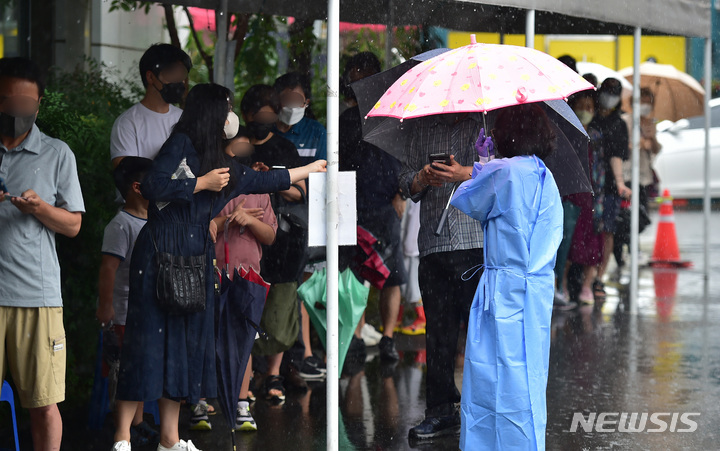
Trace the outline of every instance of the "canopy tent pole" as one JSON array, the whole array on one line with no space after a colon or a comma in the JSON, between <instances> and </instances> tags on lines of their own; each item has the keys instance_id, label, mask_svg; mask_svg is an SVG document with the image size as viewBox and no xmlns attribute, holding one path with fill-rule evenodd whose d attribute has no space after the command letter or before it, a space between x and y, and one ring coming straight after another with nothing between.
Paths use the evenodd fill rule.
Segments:
<instances>
[{"instance_id":1,"label":"canopy tent pole","mask_svg":"<svg viewBox=\"0 0 720 451\"><path fill-rule=\"evenodd\" d=\"M705 123L704 126L705 130L704 155L704 197L703 201L704 219L704 279L709 282L710 270L710 225L711 203L710 183L711 167L710 144L711 112L710 106L712 69L711 65L712 61L712 37L705 38L704 71L705 106L704 104ZM714 1L710 3L714 6Z\"/></svg>"},{"instance_id":2,"label":"canopy tent pole","mask_svg":"<svg viewBox=\"0 0 720 451\"><path fill-rule=\"evenodd\" d=\"M526 39L525 46L527 47L534 48L535 34L535 9L530 9L532 10L527 10L526 15Z\"/></svg>"},{"instance_id":3,"label":"canopy tent pole","mask_svg":"<svg viewBox=\"0 0 720 451\"><path fill-rule=\"evenodd\" d=\"M394 40L393 26L394 20L393 4L393 0L388 0L387 5L386 31L385 50L385 70L391 69L392 65L392 51Z\"/></svg>"},{"instance_id":4,"label":"canopy tent pole","mask_svg":"<svg viewBox=\"0 0 720 451\"><path fill-rule=\"evenodd\" d=\"M338 314L339 244L339 188L338 183L339 161L339 82L340 72L339 25L340 19L339 0L328 0L327 65L327 155L328 159L327 170L327 218L327 242L326 246L327 266L327 329L326 333L327 367L326 399L327 421L327 450L335 451L339 449L339 336Z\"/></svg>"},{"instance_id":5,"label":"canopy tent pole","mask_svg":"<svg viewBox=\"0 0 720 451\"><path fill-rule=\"evenodd\" d=\"M219 8L215 10L217 42L214 57L214 78L213 82L225 86L227 81L226 67L227 49L227 33L228 25L227 20L228 0L220 0L219 4ZM233 91L235 86L226 86Z\"/></svg>"},{"instance_id":6,"label":"canopy tent pole","mask_svg":"<svg viewBox=\"0 0 720 451\"><path fill-rule=\"evenodd\" d=\"M634 32L633 75L633 82L632 115L633 119L632 136L632 146L631 207L630 247L631 261L630 296L630 312L633 316L638 313L638 278L639 274L638 267L639 237L639 203L640 199L639 192L639 158L640 136L640 60L642 27L636 27Z\"/></svg>"}]
</instances>

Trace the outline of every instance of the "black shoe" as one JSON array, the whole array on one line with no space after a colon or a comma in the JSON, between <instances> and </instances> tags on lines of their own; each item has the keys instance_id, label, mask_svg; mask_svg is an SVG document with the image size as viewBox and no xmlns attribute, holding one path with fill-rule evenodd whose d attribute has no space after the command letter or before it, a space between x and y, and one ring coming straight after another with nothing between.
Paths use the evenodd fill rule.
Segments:
<instances>
[{"instance_id":1,"label":"black shoe","mask_svg":"<svg viewBox=\"0 0 720 451\"><path fill-rule=\"evenodd\" d=\"M386 336L383 336L378 345L379 350L381 359L386 360L390 360L395 361L399 360L399 354L395 348L394 339Z\"/></svg>"},{"instance_id":2,"label":"black shoe","mask_svg":"<svg viewBox=\"0 0 720 451\"><path fill-rule=\"evenodd\" d=\"M307 380L320 380L325 378L327 371L321 361L316 356L312 356L304 359L299 370L299 375L303 378Z\"/></svg>"},{"instance_id":3,"label":"black shoe","mask_svg":"<svg viewBox=\"0 0 720 451\"><path fill-rule=\"evenodd\" d=\"M410 429L408 436L410 440L424 440L436 437L452 435L456 435L460 433L461 421L458 413L452 415L436 417L430 417L426 418L418 425Z\"/></svg>"}]
</instances>

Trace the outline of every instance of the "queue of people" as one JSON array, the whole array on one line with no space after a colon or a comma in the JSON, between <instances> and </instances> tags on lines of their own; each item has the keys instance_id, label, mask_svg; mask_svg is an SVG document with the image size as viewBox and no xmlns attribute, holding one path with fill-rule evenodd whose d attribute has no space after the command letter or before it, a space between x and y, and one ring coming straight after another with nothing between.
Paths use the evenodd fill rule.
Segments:
<instances>
[{"instance_id":1,"label":"queue of people","mask_svg":"<svg viewBox=\"0 0 720 451\"><path fill-rule=\"evenodd\" d=\"M597 91L584 91L571 96L568 102L586 130L590 139L588 150L589 172L593 193L580 193L563 197L564 223L563 239L558 251L556 268L555 305L561 309L572 309L578 304L602 303L606 296L604 283L610 259L614 254L618 268L624 265L622 244L629 244L629 233L619 228L623 212L628 212L631 193L631 161L632 143L629 137L632 130L632 115L621 111L622 87L619 80L607 77L598 87ZM653 117L654 97L650 88L641 88L641 136L639 154L640 191L639 195L641 212L648 209L648 193L657 182L652 166L654 158L662 149L656 138L655 121ZM581 268L577 293L570 293L568 278L573 263ZM587 80L597 87L597 79L591 74L584 74ZM562 61L574 69L574 60L567 55Z\"/></svg>"},{"instance_id":2,"label":"queue of people","mask_svg":"<svg viewBox=\"0 0 720 451\"><path fill-rule=\"evenodd\" d=\"M271 85L252 85L236 107L233 92L217 84L197 84L186 94L192 63L186 52L165 43L149 47L139 62L140 79L146 91L142 100L117 118L112 130L110 156L119 205L118 213L106 227L101 252L97 316L107 343L103 363L114 403L115 429L113 451L129 451L135 446L157 442L159 451L199 450L179 435L180 408L185 403L191 411L190 429L209 431L218 389L215 364L214 265L253 270L271 283L260 326L271 338L256 341L246 369L235 417L238 431L257 431L250 406L258 397L276 405L284 403L288 388L307 388L306 380L323 379L326 372L321 354L313 350L308 315L296 291L317 265L307 265L308 245L301 234L287 234L282 215L289 206L306 204L309 173L326 171L326 130L312 116L309 77L296 73L284 74ZM554 138L540 108L509 108L498 116L492 135L498 146L498 161L478 166L475 143L484 125L480 113L447 114L419 119L409 136L402 162L362 140L362 119L351 88L345 91L349 108L340 116L340 168L357 172L358 225L382 242L389 275L380 292L381 336L375 338L383 361L398 361L393 332L426 333L427 363L425 418L408 432L411 439L422 440L458 432L463 422L476 425L463 430L462 443L484 436L483 409L496 409L483 401L477 382L490 374L469 370L480 358L467 362L462 399L455 382L455 362L462 324L478 342L482 337L481 324L500 325L493 294L475 289L504 277L509 282L492 286L499 296L512 289L516 272L528 270L501 265L506 256L498 241L505 227L519 220L508 213L490 214L504 198L488 198L481 215L455 199L443 231L434 230L457 185L496 183L494 177L536 177L544 189L543 221L551 238L537 244L531 229L527 234L529 258L538 258L536 275L544 288L555 265L555 306L572 308L567 276L572 263L584 266L578 301L588 303L604 300L604 275L616 241L616 222L624 201L628 198L628 121L620 109L620 82L607 78L596 92L577 93L569 102L590 136L589 159L594 196L589 192L560 199L553 177L542 161L552 151ZM65 144L43 134L34 123L44 91L44 77L35 64L21 57L0 60L0 217L5 225L0 228L0 275L6 283L0 285L0 333L8 346L0 347L0 369L12 371L22 405L30 410L35 449L60 448L62 421L56 404L64 399L65 346L55 234L77 235L84 209L74 156ZM641 189L646 192L652 183L651 160L661 150L653 133L652 91L642 92ZM351 57L342 76L347 84L380 72L380 61L370 52ZM181 303L172 283L160 285L168 265L192 272L195 282ZM143 403L159 400L159 432L143 420ZM363 318L350 348L364 354L368 330ZM515 198L532 214L538 206L522 192L509 191L503 195ZM535 317L540 329L550 323L550 311L545 302ZM544 395L522 408L533 416L544 409ZM416 313L413 324L403 325L402 298ZM548 372L542 361L527 359L527 370ZM429 154L449 153L448 161L428 163ZM544 336L536 344L538 356L549 350ZM538 447L543 441L538 426L530 433ZM492 224L493 236L483 236L483 224ZM539 392L528 385L511 389ZM12 342L25 334L35 339Z\"/></svg>"}]
</instances>

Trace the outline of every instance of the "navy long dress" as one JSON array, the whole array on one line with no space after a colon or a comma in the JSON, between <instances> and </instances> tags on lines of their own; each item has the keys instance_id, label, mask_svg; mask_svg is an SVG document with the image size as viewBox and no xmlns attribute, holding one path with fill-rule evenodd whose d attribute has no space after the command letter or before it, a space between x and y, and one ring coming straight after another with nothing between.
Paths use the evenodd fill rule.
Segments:
<instances>
[{"instance_id":1,"label":"navy long dress","mask_svg":"<svg viewBox=\"0 0 720 451\"><path fill-rule=\"evenodd\" d=\"M233 163L236 185L231 192L221 194L204 191L193 194L196 182L191 179L176 179L172 177L184 159L192 174L200 174L200 162L196 151L187 135L179 134L172 136L166 141L141 185L142 195L150 201L147 223L138 236L131 261L128 310L117 390L117 399L133 401L152 401L162 397L195 403L202 397L215 397L217 390L214 337L214 316L215 298L212 260L215 254L208 232L209 221L221 211L228 201L241 194L276 192L290 188L290 177L288 171L256 172L244 166ZM189 256L205 253L207 258L206 290L207 294L206 309L201 312L184 315L168 315L158 307L156 299L156 285L157 273L154 263L155 248L150 235L154 237L160 252ZM157 208L165 202L170 202L163 208Z\"/></svg>"}]
</instances>

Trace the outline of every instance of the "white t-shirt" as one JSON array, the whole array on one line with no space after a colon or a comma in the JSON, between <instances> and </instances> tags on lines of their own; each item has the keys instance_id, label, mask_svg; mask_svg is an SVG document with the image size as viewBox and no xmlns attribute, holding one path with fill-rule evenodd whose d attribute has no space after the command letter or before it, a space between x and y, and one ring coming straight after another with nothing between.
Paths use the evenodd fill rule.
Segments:
<instances>
[{"instance_id":1,"label":"white t-shirt","mask_svg":"<svg viewBox=\"0 0 720 451\"><path fill-rule=\"evenodd\" d=\"M111 160L120 157L135 156L154 159L169 136L174 126L178 121L182 113L181 109L173 105L169 105L169 111L163 114L152 111L140 103L130 108L118 117L113 125L111 137Z\"/></svg>"}]
</instances>

